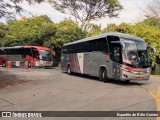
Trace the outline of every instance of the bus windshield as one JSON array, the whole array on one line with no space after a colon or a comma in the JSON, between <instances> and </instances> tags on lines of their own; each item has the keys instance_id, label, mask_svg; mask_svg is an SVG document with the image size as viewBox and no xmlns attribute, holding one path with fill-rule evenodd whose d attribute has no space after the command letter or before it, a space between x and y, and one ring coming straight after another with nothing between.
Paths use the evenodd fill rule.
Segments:
<instances>
[{"instance_id":1,"label":"bus windshield","mask_svg":"<svg viewBox=\"0 0 160 120\"><path fill-rule=\"evenodd\" d=\"M44 61L48 61L53 59L52 52L48 50L40 50L40 59L42 59Z\"/></svg>"},{"instance_id":2,"label":"bus windshield","mask_svg":"<svg viewBox=\"0 0 160 120\"><path fill-rule=\"evenodd\" d=\"M145 42L144 41L140 41L132 40L124 39L124 46L125 50L124 48L123 62L128 65L134 67L138 67L145 68L149 67L149 56L147 50L147 46Z\"/></svg>"}]
</instances>

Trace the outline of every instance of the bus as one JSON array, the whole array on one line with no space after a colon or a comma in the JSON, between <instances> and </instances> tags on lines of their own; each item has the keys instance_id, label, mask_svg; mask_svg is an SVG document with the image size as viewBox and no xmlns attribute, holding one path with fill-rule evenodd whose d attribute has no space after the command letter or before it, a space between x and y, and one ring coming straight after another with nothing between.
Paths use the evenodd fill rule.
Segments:
<instances>
[{"instance_id":1,"label":"bus","mask_svg":"<svg viewBox=\"0 0 160 120\"><path fill-rule=\"evenodd\" d=\"M73 42L63 45L61 53L61 68L63 72L67 72L69 74L74 73L87 74L87 75L99 77L99 79L104 81L105 82L112 79L121 80L125 81L130 82L130 80L134 80L138 81L145 80L149 80L150 74L150 68L151 62L149 58L148 50L152 48L155 50L153 47L149 47L143 39L133 36L121 33L105 33L103 34L87 38Z\"/></svg>"},{"instance_id":2,"label":"bus","mask_svg":"<svg viewBox=\"0 0 160 120\"><path fill-rule=\"evenodd\" d=\"M16 46L12 47L0 47L0 65L4 67L6 66L7 62L7 61L11 61L11 65L16 65L16 63L19 63L19 66L24 64L27 63L27 65L26 66L30 68L36 66L52 66L53 64L53 58L55 54L55 52L50 50L50 49L45 47L39 46Z\"/></svg>"}]
</instances>

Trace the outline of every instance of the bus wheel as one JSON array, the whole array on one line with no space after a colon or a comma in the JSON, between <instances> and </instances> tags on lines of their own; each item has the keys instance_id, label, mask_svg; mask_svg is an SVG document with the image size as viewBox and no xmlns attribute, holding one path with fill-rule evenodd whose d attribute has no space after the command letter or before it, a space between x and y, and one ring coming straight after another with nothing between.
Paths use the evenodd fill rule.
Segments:
<instances>
[{"instance_id":1,"label":"bus wheel","mask_svg":"<svg viewBox=\"0 0 160 120\"><path fill-rule=\"evenodd\" d=\"M29 68L33 67L31 66L31 62L28 62L28 68Z\"/></svg>"},{"instance_id":2,"label":"bus wheel","mask_svg":"<svg viewBox=\"0 0 160 120\"><path fill-rule=\"evenodd\" d=\"M108 82L107 73L106 69L105 68L101 68L100 71L99 79L105 82Z\"/></svg>"},{"instance_id":3,"label":"bus wheel","mask_svg":"<svg viewBox=\"0 0 160 120\"><path fill-rule=\"evenodd\" d=\"M70 65L68 65L67 70L67 74L70 75L71 75L71 69Z\"/></svg>"},{"instance_id":4,"label":"bus wheel","mask_svg":"<svg viewBox=\"0 0 160 120\"><path fill-rule=\"evenodd\" d=\"M2 67L6 67L6 62L3 62L2 65Z\"/></svg>"}]
</instances>

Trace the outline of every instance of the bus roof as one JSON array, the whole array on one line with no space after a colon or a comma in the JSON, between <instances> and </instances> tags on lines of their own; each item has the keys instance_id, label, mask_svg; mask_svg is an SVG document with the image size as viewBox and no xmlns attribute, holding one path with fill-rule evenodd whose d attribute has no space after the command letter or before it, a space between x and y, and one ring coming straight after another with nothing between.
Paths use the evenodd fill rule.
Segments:
<instances>
[{"instance_id":1,"label":"bus roof","mask_svg":"<svg viewBox=\"0 0 160 120\"><path fill-rule=\"evenodd\" d=\"M35 48L41 50L50 50L50 49L45 47L39 46L23 46L23 48Z\"/></svg>"},{"instance_id":2,"label":"bus roof","mask_svg":"<svg viewBox=\"0 0 160 120\"><path fill-rule=\"evenodd\" d=\"M12 47L0 47L0 49L12 49L19 48L23 48L23 46L14 46Z\"/></svg>"},{"instance_id":3,"label":"bus roof","mask_svg":"<svg viewBox=\"0 0 160 120\"><path fill-rule=\"evenodd\" d=\"M39 50L50 50L50 49L45 47L39 46L14 46L12 47L0 47L0 49L9 49L22 48L35 48Z\"/></svg>"},{"instance_id":4,"label":"bus roof","mask_svg":"<svg viewBox=\"0 0 160 120\"><path fill-rule=\"evenodd\" d=\"M65 46L66 45L70 45L78 43L87 41L91 40L95 40L96 39L105 37L110 36L116 36L122 38L130 39L140 41L144 41L144 40L138 37L126 34L115 32L109 32L111 33L106 33L99 35L91 37L86 38L76 41L66 44L63 45Z\"/></svg>"}]
</instances>

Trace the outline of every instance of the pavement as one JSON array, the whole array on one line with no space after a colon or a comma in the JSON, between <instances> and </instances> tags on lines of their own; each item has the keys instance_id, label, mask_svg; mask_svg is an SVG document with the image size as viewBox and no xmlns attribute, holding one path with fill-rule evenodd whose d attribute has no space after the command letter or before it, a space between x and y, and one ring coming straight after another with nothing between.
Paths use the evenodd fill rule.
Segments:
<instances>
[{"instance_id":1,"label":"pavement","mask_svg":"<svg viewBox=\"0 0 160 120\"><path fill-rule=\"evenodd\" d=\"M126 83L122 81L118 81L114 80L107 83L98 80L98 78L94 77L79 75L68 75L57 68L49 69L29 69L15 68L7 69L1 67L0 70L0 111L155 111L160 110L160 77L151 76L150 81L133 81L130 83ZM67 119L70 120L80 119L87 120L95 120L99 119L104 120L126 120L131 120L134 118L102 117L92 117L71 117L64 118L56 117L54 118L38 118L36 119L59 120ZM159 120L159 118L153 117L137 117L133 119L140 120L146 119L151 120ZM29 119L34 119L32 118L26 118ZM14 118L15 120L18 118Z\"/></svg>"}]
</instances>

